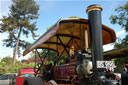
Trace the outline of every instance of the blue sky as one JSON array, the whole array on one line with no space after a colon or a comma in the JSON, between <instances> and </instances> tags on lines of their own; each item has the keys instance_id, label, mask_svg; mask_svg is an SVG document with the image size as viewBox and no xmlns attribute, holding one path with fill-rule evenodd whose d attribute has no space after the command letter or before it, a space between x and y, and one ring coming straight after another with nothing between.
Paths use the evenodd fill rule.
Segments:
<instances>
[{"instance_id":1,"label":"blue sky","mask_svg":"<svg viewBox=\"0 0 128 85\"><path fill-rule=\"evenodd\" d=\"M76 16L87 19L87 13L85 11L88 6L94 4L98 4L103 8L102 15L102 23L112 28L116 32L117 36L117 37L122 38L126 35L125 31L118 25L114 25L110 23L110 19L109 19L112 14L116 14L114 10L120 5L124 5L127 1L128 0L36 0L37 4L41 5L40 6L39 15L40 15L38 19L37 20L37 25L38 31L36 33L40 35L46 31L46 27L47 28L54 24L60 19L67 18L71 16ZM0 56L1 58L7 56L12 56L13 49L9 48L7 48L4 46L2 46L2 39L8 38L6 33L2 33L1 35L0 33ZM11 5L11 0L0 0L0 10L1 14L0 15L0 19L3 15L7 15L8 12L9 14L9 8L7 7ZM105 51L106 50L109 50L113 48L113 45L106 45L108 46L104 46ZM31 42L34 42L31 37L30 35L29 38L27 40ZM23 59L23 57L22 56L19 60ZM24 38L23 36L20 38Z\"/></svg>"}]
</instances>

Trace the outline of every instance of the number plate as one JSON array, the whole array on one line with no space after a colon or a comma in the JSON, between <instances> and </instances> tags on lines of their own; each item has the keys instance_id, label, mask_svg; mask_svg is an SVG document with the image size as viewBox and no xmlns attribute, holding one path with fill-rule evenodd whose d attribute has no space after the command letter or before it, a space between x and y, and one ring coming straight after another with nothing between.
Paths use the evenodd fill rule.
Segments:
<instances>
[{"instance_id":1,"label":"number plate","mask_svg":"<svg viewBox=\"0 0 128 85\"><path fill-rule=\"evenodd\" d=\"M115 68L115 62L113 61L97 61L97 68Z\"/></svg>"}]
</instances>

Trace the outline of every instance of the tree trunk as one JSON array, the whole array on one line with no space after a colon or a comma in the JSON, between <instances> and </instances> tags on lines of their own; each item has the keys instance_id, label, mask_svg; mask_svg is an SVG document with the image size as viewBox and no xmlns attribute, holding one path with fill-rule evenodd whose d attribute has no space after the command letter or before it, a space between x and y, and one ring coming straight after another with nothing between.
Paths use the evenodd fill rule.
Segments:
<instances>
[{"instance_id":1,"label":"tree trunk","mask_svg":"<svg viewBox=\"0 0 128 85\"><path fill-rule=\"evenodd\" d=\"M19 44L20 36L22 29L22 27L20 27L20 28L17 39L16 44L15 50L14 51L13 60L13 64L17 63L16 62L16 57L18 49Z\"/></svg>"}]
</instances>

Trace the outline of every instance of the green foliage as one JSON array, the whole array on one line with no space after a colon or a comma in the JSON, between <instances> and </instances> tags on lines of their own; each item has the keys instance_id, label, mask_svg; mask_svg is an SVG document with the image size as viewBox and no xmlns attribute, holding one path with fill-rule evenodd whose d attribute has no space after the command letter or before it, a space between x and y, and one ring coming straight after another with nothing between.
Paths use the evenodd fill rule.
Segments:
<instances>
[{"instance_id":1,"label":"green foliage","mask_svg":"<svg viewBox=\"0 0 128 85\"><path fill-rule=\"evenodd\" d=\"M71 16L68 18L78 18L79 19L81 17L75 16Z\"/></svg>"},{"instance_id":2,"label":"green foliage","mask_svg":"<svg viewBox=\"0 0 128 85\"><path fill-rule=\"evenodd\" d=\"M20 62L16 62L16 64L13 64L8 70L9 73L16 73L14 72L18 73L19 69L24 69L22 68L30 67L34 68L34 65L36 64L32 63L26 64Z\"/></svg>"},{"instance_id":3,"label":"green foliage","mask_svg":"<svg viewBox=\"0 0 128 85\"><path fill-rule=\"evenodd\" d=\"M126 57L123 57L115 59L114 60L117 67L115 70L115 72L123 72L124 65L127 64L128 64L128 58Z\"/></svg>"},{"instance_id":4,"label":"green foliage","mask_svg":"<svg viewBox=\"0 0 128 85\"><path fill-rule=\"evenodd\" d=\"M57 58L56 52L52 51L49 51L46 58L48 61L48 63L52 63L52 65ZM45 56L45 54L41 54L44 56Z\"/></svg>"},{"instance_id":5,"label":"green foliage","mask_svg":"<svg viewBox=\"0 0 128 85\"><path fill-rule=\"evenodd\" d=\"M1 33L6 32L9 34L8 38L4 40L3 39L4 44L6 47L10 47L16 49L13 51L18 50L19 54L20 54L19 48L22 47L22 48L26 48L30 43L24 40L21 40L20 37L21 34L25 35L27 38L30 33L31 33L34 40L36 36L37 37L37 35L35 33L36 29L37 31L36 25L36 21L32 21L32 20L37 19L39 15L38 16L39 4L38 6L34 0L12 0L12 5L10 7L10 14L9 12L8 16L3 16L1 20L0 18L1 23L0 26L0 31ZM16 44L18 45L16 48ZM16 52L15 54L17 54Z\"/></svg>"},{"instance_id":6,"label":"green foliage","mask_svg":"<svg viewBox=\"0 0 128 85\"><path fill-rule=\"evenodd\" d=\"M51 27L55 25L55 24L51 25L50 27L46 28L47 30L48 31Z\"/></svg>"},{"instance_id":7,"label":"green foliage","mask_svg":"<svg viewBox=\"0 0 128 85\"><path fill-rule=\"evenodd\" d=\"M6 62L0 62L0 73L2 74L6 73L6 72L5 65L6 67Z\"/></svg>"},{"instance_id":8,"label":"green foliage","mask_svg":"<svg viewBox=\"0 0 128 85\"><path fill-rule=\"evenodd\" d=\"M56 52L52 51L49 51L47 56L49 56L45 58L49 61L46 63L50 64L50 63L54 64L55 61L57 65L61 65L66 63L65 62L67 58L67 56L61 56L59 59L59 56L57 56ZM45 56L44 52L42 55Z\"/></svg>"},{"instance_id":9,"label":"green foliage","mask_svg":"<svg viewBox=\"0 0 128 85\"><path fill-rule=\"evenodd\" d=\"M10 73L18 73L19 69L22 69L26 67L32 67L33 68L34 67L34 63L26 64L22 63L18 61L17 60L15 64L11 63L13 62L13 58L9 57L6 57L2 59L0 63L0 72L1 74Z\"/></svg>"},{"instance_id":10,"label":"green foliage","mask_svg":"<svg viewBox=\"0 0 128 85\"><path fill-rule=\"evenodd\" d=\"M2 59L1 62L4 62L8 65L12 64L13 60L11 57L6 57Z\"/></svg>"},{"instance_id":11,"label":"green foliage","mask_svg":"<svg viewBox=\"0 0 128 85\"><path fill-rule=\"evenodd\" d=\"M50 50L44 49L43 50L39 52L41 57L44 58L46 55L47 64L48 64L52 63L52 65L57 58L56 53L56 52ZM37 56L38 56L38 55L37 54Z\"/></svg>"},{"instance_id":12,"label":"green foliage","mask_svg":"<svg viewBox=\"0 0 128 85\"><path fill-rule=\"evenodd\" d=\"M68 56L62 56L58 62L57 65L60 65L67 64Z\"/></svg>"},{"instance_id":13,"label":"green foliage","mask_svg":"<svg viewBox=\"0 0 128 85\"><path fill-rule=\"evenodd\" d=\"M65 64L66 60L67 60L68 56L61 56L61 57L58 61L59 55L58 57L55 51L48 50L50 51L46 50L48 49L44 49L41 51L38 50L38 51L40 55L40 57L44 58L46 56L45 60L46 59L47 60L47 64L54 64L55 60L56 62L56 64L59 65ZM30 60L31 59L35 59L35 55L38 59L39 57L37 53L36 52L36 56L34 53L30 56L32 57L28 59ZM48 53L47 54L47 52L48 52Z\"/></svg>"},{"instance_id":14,"label":"green foliage","mask_svg":"<svg viewBox=\"0 0 128 85\"><path fill-rule=\"evenodd\" d=\"M124 39L121 40L120 38L117 42L115 42L114 48L120 48L128 46L128 35L126 35Z\"/></svg>"},{"instance_id":15,"label":"green foliage","mask_svg":"<svg viewBox=\"0 0 128 85\"><path fill-rule=\"evenodd\" d=\"M128 1L124 6L120 6L114 10L116 11L114 12L117 12L117 15L112 15L110 18L112 24L118 24L123 28L124 28L127 33L128 31ZM128 35L126 35L124 39L121 40L116 42L114 46L114 48L119 48L123 47L128 46Z\"/></svg>"},{"instance_id":16,"label":"green foliage","mask_svg":"<svg viewBox=\"0 0 128 85\"><path fill-rule=\"evenodd\" d=\"M128 31L128 2L123 6L119 6L119 7L115 9L115 13L116 11L117 15L112 15L110 18L112 24L117 24L121 26L127 33ZM116 63L117 69L116 67L116 72L122 72L123 70L124 64L128 63L128 58L127 57L121 58L124 56L120 56L122 57L114 60ZM117 49L128 46L128 35L126 35L124 39L121 40L120 38L119 40L115 42L114 48L118 48Z\"/></svg>"},{"instance_id":17,"label":"green foliage","mask_svg":"<svg viewBox=\"0 0 128 85\"><path fill-rule=\"evenodd\" d=\"M116 11L114 12L117 12L117 15L112 15L110 18L112 24L118 24L123 28L124 28L127 33L128 31L128 1L124 6L120 6L114 10Z\"/></svg>"}]
</instances>

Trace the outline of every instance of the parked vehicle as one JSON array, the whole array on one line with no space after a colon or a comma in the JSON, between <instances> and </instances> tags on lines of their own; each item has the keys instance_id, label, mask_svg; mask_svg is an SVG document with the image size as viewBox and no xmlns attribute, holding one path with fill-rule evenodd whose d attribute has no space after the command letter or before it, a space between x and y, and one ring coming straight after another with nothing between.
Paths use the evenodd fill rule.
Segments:
<instances>
[{"instance_id":1,"label":"parked vehicle","mask_svg":"<svg viewBox=\"0 0 128 85\"><path fill-rule=\"evenodd\" d=\"M9 74L4 74L0 76L0 85L12 85L12 78L18 75L16 74L18 73L7 73Z\"/></svg>"},{"instance_id":2,"label":"parked vehicle","mask_svg":"<svg viewBox=\"0 0 128 85\"><path fill-rule=\"evenodd\" d=\"M23 85L24 79L26 77L34 77L35 73L33 69L34 68L29 67L25 67L27 68L19 69L18 76L13 77L13 84L10 85Z\"/></svg>"},{"instance_id":3,"label":"parked vehicle","mask_svg":"<svg viewBox=\"0 0 128 85\"><path fill-rule=\"evenodd\" d=\"M106 70L110 68L111 68L112 71L115 67L115 65L113 61L107 61L103 60L103 50L102 46L113 42L116 40L116 36L114 31L110 28L106 26L101 24L101 14L102 8L98 5L92 5L87 8L88 17L90 18L88 20L84 19L61 19L37 40L29 47L25 50L23 55L27 54L35 49L36 52L39 56L41 59L41 56L38 50L39 49L47 49L47 51L46 56L43 57L42 64L38 65L35 68L36 75L41 74L37 77L31 78L25 78L24 85L119 85L118 81L116 80L111 80L106 78L105 75ZM50 50L55 51L57 56L57 58L53 62L55 63L44 64L44 59L52 56L47 55L49 51ZM63 65L58 65L58 61L64 56L69 56Z\"/></svg>"}]
</instances>

